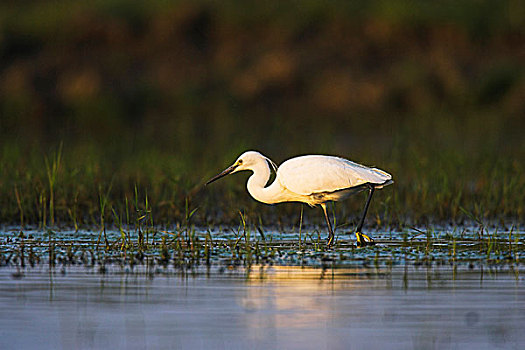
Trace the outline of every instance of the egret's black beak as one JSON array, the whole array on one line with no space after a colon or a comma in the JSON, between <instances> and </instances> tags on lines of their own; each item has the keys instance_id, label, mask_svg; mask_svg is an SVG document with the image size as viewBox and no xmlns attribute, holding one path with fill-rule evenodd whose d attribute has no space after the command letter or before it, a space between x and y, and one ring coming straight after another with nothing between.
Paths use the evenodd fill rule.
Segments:
<instances>
[{"instance_id":1,"label":"egret's black beak","mask_svg":"<svg viewBox=\"0 0 525 350\"><path fill-rule=\"evenodd\" d=\"M229 167L219 174L215 176L207 182L206 183L205 185L208 185L213 182L225 176L230 174L237 168L238 164L235 164Z\"/></svg>"}]
</instances>

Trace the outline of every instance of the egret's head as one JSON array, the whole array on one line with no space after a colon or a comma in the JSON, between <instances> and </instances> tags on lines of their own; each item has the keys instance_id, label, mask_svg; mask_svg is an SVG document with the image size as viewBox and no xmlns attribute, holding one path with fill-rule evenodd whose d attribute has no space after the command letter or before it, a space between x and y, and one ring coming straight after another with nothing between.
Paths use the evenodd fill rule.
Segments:
<instances>
[{"instance_id":1,"label":"egret's head","mask_svg":"<svg viewBox=\"0 0 525 350\"><path fill-rule=\"evenodd\" d=\"M225 176L239 171L248 170L252 170L255 165L261 162L267 162L275 169L276 167L274 163L269 159L258 152L254 151L247 151L237 158L237 159L232 165L216 176L209 180L206 184L207 185Z\"/></svg>"},{"instance_id":2,"label":"egret's head","mask_svg":"<svg viewBox=\"0 0 525 350\"><path fill-rule=\"evenodd\" d=\"M267 158L258 152L254 151L248 151L240 155L237 159L232 166L236 168L230 173L234 173L240 171L246 170L250 170L257 163L266 161Z\"/></svg>"}]
</instances>

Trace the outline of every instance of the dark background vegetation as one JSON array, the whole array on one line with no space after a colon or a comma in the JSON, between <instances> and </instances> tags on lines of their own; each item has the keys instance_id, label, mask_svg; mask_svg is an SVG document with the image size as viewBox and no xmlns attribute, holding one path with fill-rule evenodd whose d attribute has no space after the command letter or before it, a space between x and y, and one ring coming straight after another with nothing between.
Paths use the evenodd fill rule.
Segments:
<instances>
[{"instance_id":1,"label":"dark background vegetation","mask_svg":"<svg viewBox=\"0 0 525 350\"><path fill-rule=\"evenodd\" d=\"M192 219L198 224L239 223L238 210L244 210L251 221L270 225L298 219L299 207L296 203L270 207L255 202L245 191L245 176L238 174L202 190L201 183L230 164L243 150L257 149L278 163L294 155L315 153L334 154L390 171L396 182L376 195L367 224L402 226L437 222L460 223L471 216L504 222L523 222L525 202L525 4L520 0L436 1L146 1L114 0L58 1L1 1L0 6L0 223L88 225L146 212L156 223L166 225L182 222L193 208L199 208ZM354 223L365 198L359 195L337 205L339 220ZM322 222L320 211L306 211L311 222Z\"/></svg>"}]
</instances>

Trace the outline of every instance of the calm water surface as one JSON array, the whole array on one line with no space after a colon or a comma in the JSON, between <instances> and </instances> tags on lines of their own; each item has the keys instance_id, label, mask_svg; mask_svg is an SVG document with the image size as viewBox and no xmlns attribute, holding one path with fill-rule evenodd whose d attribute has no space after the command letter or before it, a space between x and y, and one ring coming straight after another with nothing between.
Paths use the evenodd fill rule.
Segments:
<instances>
[{"instance_id":1,"label":"calm water surface","mask_svg":"<svg viewBox=\"0 0 525 350\"><path fill-rule=\"evenodd\" d=\"M51 272L46 265L20 271L13 267L0 267L0 349L146 349L169 348L206 349L212 348L245 349L519 349L525 348L525 308L524 275L510 269L469 268L419 267L327 269L288 267L219 268L183 272L174 269L149 271L144 267L131 273L121 267L110 267L104 275L92 268L82 267L57 268Z\"/></svg>"}]
</instances>

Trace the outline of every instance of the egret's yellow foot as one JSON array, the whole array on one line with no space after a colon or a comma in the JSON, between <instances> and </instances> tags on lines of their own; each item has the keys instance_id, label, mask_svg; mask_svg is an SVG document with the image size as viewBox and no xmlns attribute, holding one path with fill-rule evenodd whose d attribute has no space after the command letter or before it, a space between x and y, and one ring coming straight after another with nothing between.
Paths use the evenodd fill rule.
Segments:
<instances>
[{"instance_id":1,"label":"egret's yellow foot","mask_svg":"<svg viewBox=\"0 0 525 350\"><path fill-rule=\"evenodd\" d=\"M368 245L373 245L375 244L374 240L370 237L360 232L356 232L357 244L358 247L360 247Z\"/></svg>"},{"instance_id":2,"label":"egret's yellow foot","mask_svg":"<svg viewBox=\"0 0 525 350\"><path fill-rule=\"evenodd\" d=\"M332 235L330 235L327 240L327 246L330 247L332 246L334 240L334 236Z\"/></svg>"}]
</instances>

